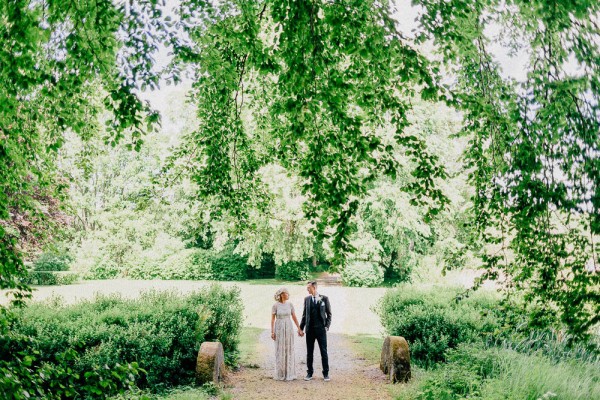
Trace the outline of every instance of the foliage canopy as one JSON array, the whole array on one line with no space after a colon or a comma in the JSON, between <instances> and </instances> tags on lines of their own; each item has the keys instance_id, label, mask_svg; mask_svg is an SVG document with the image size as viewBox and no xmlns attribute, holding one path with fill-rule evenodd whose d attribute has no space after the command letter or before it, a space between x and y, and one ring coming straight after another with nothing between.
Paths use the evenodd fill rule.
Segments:
<instances>
[{"instance_id":1,"label":"foliage canopy","mask_svg":"<svg viewBox=\"0 0 600 400\"><path fill-rule=\"evenodd\" d=\"M446 67L457 75L457 83L451 90L453 104L464 112L463 134L471 139L466 154L466 166L471 172L470 179L476 190L474 198L475 226L486 247L482 256L487 272L482 279L505 277L508 288L524 291L526 300L534 305L530 323L534 325L560 319L575 337L586 336L589 328L600 321L600 280L598 238L600 231L600 116L599 104L600 6L597 2L525 1L442 1L418 1L425 11L421 17L422 40L432 39L443 57ZM510 50L525 53L527 76L521 81L504 77L491 52L493 43L485 33L493 24L501 28L496 43L504 37Z\"/></svg>"}]
</instances>

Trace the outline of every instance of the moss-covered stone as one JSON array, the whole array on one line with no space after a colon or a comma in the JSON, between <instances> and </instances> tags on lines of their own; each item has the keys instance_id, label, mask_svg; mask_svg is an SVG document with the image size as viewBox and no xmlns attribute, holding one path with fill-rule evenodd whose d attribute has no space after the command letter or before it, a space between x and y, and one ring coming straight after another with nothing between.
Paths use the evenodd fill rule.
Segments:
<instances>
[{"instance_id":1,"label":"moss-covered stone","mask_svg":"<svg viewBox=\"0 0 600 400\"><path fill-rule=\"evenodd\" d=\"M400 382L406 382L411 378L410 359L410 354L407 341L403 337L397 336L389 336L385 338L381 355L380 367L384 374L387 374L393 383Z\"/></svg>"},{"instance_id":2,"label":"moss-covered stone","mask_svg":"<svg viewBox=\"0 0 600 400\"><path fill-rule=\"evenodd\" d=\"M223 345L219 342L203 342L198 353L196 369L196 380L198 384L202 384L213 381L216 384L220 382L223 377L225 370Z\"/></svg>"}]
</instances>

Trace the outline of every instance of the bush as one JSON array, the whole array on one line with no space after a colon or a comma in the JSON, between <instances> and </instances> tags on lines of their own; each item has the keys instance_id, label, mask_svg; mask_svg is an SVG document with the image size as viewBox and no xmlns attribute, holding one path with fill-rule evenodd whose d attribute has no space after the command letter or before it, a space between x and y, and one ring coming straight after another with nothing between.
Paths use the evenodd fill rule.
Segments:
<instances>
[{"instance_id":1,"label":"bush","mask_svg":"<svg viewBox=\"0 0 600 400\"><path fill-rule=\"evenodd\" d=\"M81 374L73 369L79 360L79 354L71 348L59 353L48 355L43 360L38 350L31 350L37 344L33 338L11 332L0 340L0 346L2 350L0 358L0 398L11 399L43 398L53 400L78 398L95 399L103 399L109 396L128 392L135 388L135 382L144 372L136 362L124 365L117 363L106 364L101 367L97 365ZM15 348L22 349L15 352Z\"/></svg>"},{"instance_id":2,"label":"bush","mask_svg":"<svg viewBox=\"0 0 600 400\"><path fill-rule=\"evenodd\" d=\"M237 288L225 289L216 285L185 297L168 293L150 292L142 294L139 299L130 300L115 296L99 296L94 302L85 302L72 306L49 305L37 304L22 310L13 328L16 333L33 338L29 346L19 348L18 343L10 343L8 348L31 352L39 352L41 363L55 363L52 355L72 350L78 355L69 367L80 376L105 365L113 366L116 362L123 366L135 362L148 373L136 378L136 385L141 388L145 387L154 388L193 383L197 353L201 342L205 340L218 340L223 344L227 361L230 365L236 362L238 341L242 320L242 306Z\"/></svg>"},{"instance_id":3,"label":"bush","mask_svg":"<svg viewBox=\"0 0 600 400\"><path fill-rule=\"evenodd\" d=\"M58 254L54 252L45 252L40 255L33 263L33 269L36 271L68 271L71 260L69 256L65 254Z\"/></svg>"},{"instance_id":4,"label":"bush","mask_svg":"<svg viewBox=\"0 0 600 400\"><path fill-rule=\"evenodd\" d=\"M75 283L79 279L79 275L75 272L65 271L56 272L52 271L30 271L25 282L30 285L67 285Z\"/></svg>"},{"instance_id":5,"label":"bush","mask_svg":"<svg viewBox=\"0 0 600 400\"><path fill-rule=\"evenodd\" d=\"M78 267L86 279L111 279L121 277L126 277L134 279L212 280L227 281L240 281L252 278L271 278L276 277L286 280L304 280L309 278L310 263L306 262L292 262L276 267L272 256L265 256L259 268L248 265L247 258L234 252L235 246L230 245L219 251L195 248L187 248L175 249L175 245L161 251L157 245L145 250L131 248L132 254L122 258L122 264L118 263L108 256L95 255L93 260L80 260ZM86 243L86 254L91 253Z\"/></svg>"},{"instance_id":6,"label":"bush","mask_svg":"<svg viewBox=\"0 0 600 400\"><path fill-rule=\"evenodd\" d=\"M137 263L128 269L127 276L134 279L162 279L185 280L198 280L211 279L212 275L211 262L212 252L208 250L198 249L183 249L164 258L157 259L148 257L141 260Z\"/></svg>"},{"instance_id":7,"label":"bush","mask_svg":"<svg viewBox=\"0 0 600 400\"><path fill-rule=\"evenodd\" d=\"M444 361L447 350L455 348L462 343L480 341L489 336L498 328L497 322L488 311L494 303L485 298L477 297L457 302L453 300L455 292L438 290L427 293L418 293L397 289L387 293L381 300L378 310L383 326L390 335L404 336L409 343L412 358L416 364L428 368L439 362Z\"/></svg>"},{"instance_id":8,"label":"bush","mask_svg":"<svg viewBox=\"0 0 600 400\"><path fill-rule=\"evenodd\" d=\"M197 249L193 249L191 255L191 267L193 271L193 279L200 280L208 280L213 279L212 264L213 250Z\"/></svg>"},{"instance_id":9,"label":"bush","mask_svg":"<svg viewBox=\"0 0 600 400\"><path fill-rule=\"evenodd\" d=\"M121 273L121 268L114 262L110 260L106 259L101 259L98 263L93 265L90 269L86 275L86 278L93 279L113 279L118 277Z\"/></svg>"},{"instance_id":10,"label":"bush","mask_svg":"<svg viewBox=\"0 0 600 400\"><path fill-rule=\"evenodd\" d=\"M234 246L230 245L221 251L213 254L211 260L212 279L227 281L238 281L247 279L248 271L247 258L234 253Z\"/></svg>"},{"instance_id":11,"label":"bush","mask_svg":"<svg viewBox=\"0 0 600 400\"><path fill-rule=\"evenodd\" d=\"M388 329L392 329L392 334L405 337L410 345L411 356L420 366L429 367L444 360L444 354L449 348L453 348L461 343L474 341L479 338L475 319L463 317L459 312L453 312L449 310L430 306L412 306L407 308L405 314L397 319Z\"/></svg>"},{"instance_id":12,"label":"bush","mask_svg":"<svg viewBox=\"0 0 600 400\"><path fill-rule=\"evenodd\" d=\"M212 285L209 289L204 292L198 293L191 296L190 301L202 309L202 316L205 326L206 324L205 340L217 340L223 344L226 363L231 366L236 365L238 358L238 354L239 336L241 332L243 319L243 307L240 296L240 291L238 287L224 289L218 285Z\"/></svg>"},{"instance_id":13,"label":"bush","mask_svg":"<svg viewBox=\"0 0 600 400\"><path fill-rule=\"evenodd\" d=\"M404 256L393 261L390 266L386 267L384 271L384 281L390 281L396 284L408 282L411 282L412 280L413 271L419 262L419 258L412 252L408 252Z\"/></svg>"},{"instance_id":14,"label":"bush","mask_svg":"<svg viewBox=\"0 0 600 400\"><path fill-rule=\"evenodd\" d=\"M379 265L369 262L355 261L349 263L342 272L341 277L345 286L364 287L371 287L381 285L384 280L384 270Z\"/></svg>"},{"instance_id":15,"label":"bush","mask_svg":"<svg viewBox=\"0 0 600 400\"><path fill-rule=\"evenodd\" d=\"M309 278L309 274L310 264L304 261L298 261L296 262L292 261L275 267L276 269L275 276L280 279L292 281L305 280Z\"/></svg>"},{"instance_id":16,"label":"bush","mask_svg":"<svg viewBox=\"0 0 600 400\"><path fill-rule=\"evenodd\" d=\"M276 271L276 267L274 259L272 254L263 254L263 255L260 267L256 268L251 266L247 268L247 279L265 279L274 278Z\"/></svg>"}]
</instances>

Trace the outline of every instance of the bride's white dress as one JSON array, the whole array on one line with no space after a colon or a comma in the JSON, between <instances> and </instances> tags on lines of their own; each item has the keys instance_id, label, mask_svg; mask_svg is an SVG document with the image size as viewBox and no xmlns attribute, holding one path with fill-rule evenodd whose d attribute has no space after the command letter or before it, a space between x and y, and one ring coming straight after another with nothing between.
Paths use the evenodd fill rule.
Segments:
<instances>
[{"instance_id":1,"label":"bride's white dress","mask_svg":"<svg viewBox=\"0 0 600 400\"><path fill-rule=\"evenodd\" d=\"M274 330L276 336L275 343L275 370L274 379L279 380L292 380L296 379L295 357L294 344L294 326L290 316L294 310L293 305L289 302L282 303L278 302L272 306L272 314L276 315Z\"/></svg>"}]
</instances>

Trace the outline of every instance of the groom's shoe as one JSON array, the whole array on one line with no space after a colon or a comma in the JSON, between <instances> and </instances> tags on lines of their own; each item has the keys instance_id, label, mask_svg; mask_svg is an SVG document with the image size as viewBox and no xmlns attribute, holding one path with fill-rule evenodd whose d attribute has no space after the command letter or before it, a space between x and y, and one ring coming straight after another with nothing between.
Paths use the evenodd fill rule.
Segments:
<instances>
[{"instance_id":1,"label":"groom's shoe","mask_svg":"<svg viewBox=\"0 0 600 400\"><path fill-rule=\"evenodd\" d=\"M312 380L312 374L307 374L304 379L305 381L309 381Z\"/></svg>"},{"instance_id":2,"label":"groom's shoe","mask_svg":"<svg viewBox=\"0 0 600 400\"><path fill-rule=\"evenodd\" d=\"M329 382L330 381L330 377L327 375L324 376L324 381L327 382Z\"/></svg>"}]
</instances>

